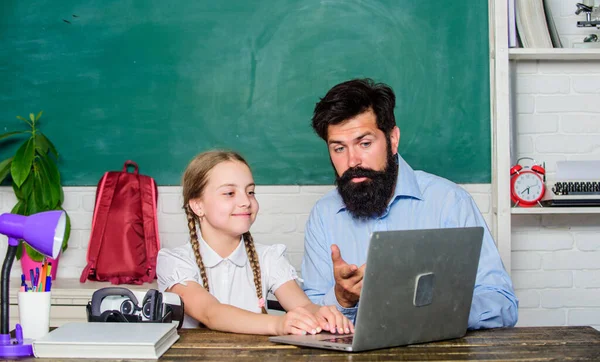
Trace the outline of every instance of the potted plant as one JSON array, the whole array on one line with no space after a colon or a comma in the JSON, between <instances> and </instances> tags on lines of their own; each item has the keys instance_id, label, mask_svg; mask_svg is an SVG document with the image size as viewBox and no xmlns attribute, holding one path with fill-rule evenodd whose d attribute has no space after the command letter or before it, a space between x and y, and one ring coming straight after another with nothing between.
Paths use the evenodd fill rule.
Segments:
<instances>
[{"instance_id":1,"label":"potted plant","mask_svg":"<svg viewBox=\"0 0 600 362\"><path fill-rule=\"evenodd\" d=\"M0 135L0 141L10 137L15 138L25 136L24 142L18 148L13 156L8 158L0 163L0 184L10 175L12 185L17 201L11 212L25 216L44 211L57 210L63 210L62 205L64 198L59 171L57 166L58 152L53 144L39 129L39 120L42 115L42 110L36 115L30 114L28 119L20 116L16 118L27 124L29 129L10 132ZM24 251L22 241L17 252L17 258L21 260L21 265L24 273L28 279L27 269L36 267L31 262L41 264L43 256L26 244ZM66 218L66 229L62 246L62 251L66 250L70 231L70 219L67 213ZM52 278L55 279L57 265L55 260L52 265Z\"/></svg>"}]
</instances>

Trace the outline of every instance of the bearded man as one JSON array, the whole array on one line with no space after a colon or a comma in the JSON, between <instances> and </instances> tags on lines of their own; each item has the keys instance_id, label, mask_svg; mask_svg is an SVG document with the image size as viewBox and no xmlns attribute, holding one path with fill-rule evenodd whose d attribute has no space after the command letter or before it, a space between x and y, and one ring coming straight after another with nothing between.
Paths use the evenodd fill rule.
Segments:
<instances>
[{"instance_id":1,"label":"bearded man","mask_svg":"<svg viewBox=\"0 0 600 362\"><path fill-rule=\"evenodd\" d=\"M494 241L481 214L471 196L459 186L443 178L420 171L414 171L397 152L401 134L394 117L395 95L390 86L367 79L355 79L336 85L316 104L312 121L312 128L327 144L331 162L335 170L337 188L328 193L315 204L308 219L305 231L305 252L302 263L305 292L315 304L334 305L351 320L355 320L365 267L368 245L371 233L378 231L483 226L484 234L468 324L469 329L515 326L518 316L518 301L514 293L511 280L504 268Z\"/></svg>"}]
</instances>

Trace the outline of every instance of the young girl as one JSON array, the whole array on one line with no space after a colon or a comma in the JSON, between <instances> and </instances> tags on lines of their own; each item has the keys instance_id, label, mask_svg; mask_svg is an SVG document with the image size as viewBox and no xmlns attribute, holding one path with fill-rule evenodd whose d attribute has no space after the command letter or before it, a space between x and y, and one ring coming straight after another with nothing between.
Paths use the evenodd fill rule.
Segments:
<instances>
[{"instance_id":1,"label":"young girl","mask_svg":"<svg viewBox=\"0 0 600 362\"><path fill-rule=\"evenodd\" d=\"M212 329L230 332L272 335L318 333L323 330L335 333L349 333L354 331L354 325L333 306L319 306L312 303L296 283L296 271L286 259L284 245L262 245L254 243L249 230L255 219L259 208L254 192L255 186L249 166L238 153L224 151L210 151L198 155L190 162L183 176L183 204L187 217L190 236L190 244L172 249L161 249L158 255L157 268L159 290L177 293L183 300L186 314L183 327L196 327L200 322ZM287 313L279 316L265 314L265 296L272 291Z\"/></svg>"}]
</instances>

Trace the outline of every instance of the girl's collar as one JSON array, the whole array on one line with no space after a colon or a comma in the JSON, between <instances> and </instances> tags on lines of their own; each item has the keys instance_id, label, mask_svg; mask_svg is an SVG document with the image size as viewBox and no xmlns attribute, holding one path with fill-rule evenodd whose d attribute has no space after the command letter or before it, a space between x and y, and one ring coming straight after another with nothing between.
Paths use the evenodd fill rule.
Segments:
<instances>
[{"instance_id":1,"label":"girl's collar","mask_svg":"<svg viewBox=\"0 0 600 362\"><path fill-rule=\"evenodd\" d=\"M236 265L240 267L246 265L248 259L243 239L244 238L240 238L240 242L234 251L228 256L224 258L219 255L216 251L210 247L202 237L200 233L198 236L200 248L200 252L202 256L202 260L205 267L210 268L215 267L224 260L229 260Z\"/></svg>"}]
</instances>

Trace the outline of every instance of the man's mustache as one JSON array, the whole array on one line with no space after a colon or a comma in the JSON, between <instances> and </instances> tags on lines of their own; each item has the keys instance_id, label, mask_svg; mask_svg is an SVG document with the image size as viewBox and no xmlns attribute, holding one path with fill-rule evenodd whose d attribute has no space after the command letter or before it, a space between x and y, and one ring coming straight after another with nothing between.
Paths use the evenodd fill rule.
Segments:
<instances>
[{"instance_id":1,"label":"man's mustache","mask_svg":"<svg viewBox=\"0 0 600 362\"><path fill-rule=\"evenodd\" d=\"M370 169L365 168L358 166L356 166L345 171L339 179L338 182L343 184L349 182L351 179L364 177L367 178L372 179L376 177L382 173L381 171L377 171Z\"/></svg>"}]
</instances>

